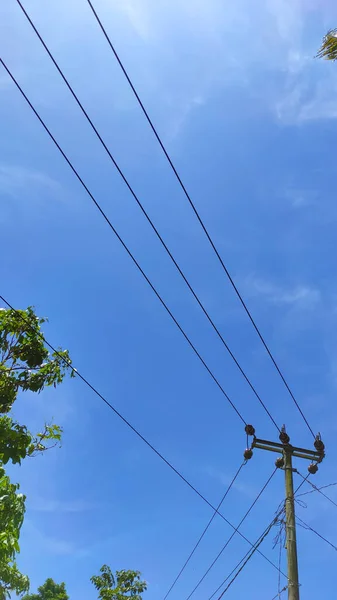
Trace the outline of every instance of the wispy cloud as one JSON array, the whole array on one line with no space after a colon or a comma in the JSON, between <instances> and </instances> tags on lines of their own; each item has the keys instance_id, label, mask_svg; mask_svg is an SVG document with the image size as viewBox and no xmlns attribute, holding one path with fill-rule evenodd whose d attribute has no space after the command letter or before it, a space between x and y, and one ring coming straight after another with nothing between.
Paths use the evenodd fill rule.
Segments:
<instances>
[{"instance_id":1,"label":"wispy cloud","mask_svg":"<svg viewBox=\"0 0 337 600\"><path fill-rule=\"evenodd\" d=\"M220 483L224 487L228 486L231 482L233 476L228 475L223 471L212 466L208 466L203 470L208 476ZM251 486L237 482L234 482L233 489L239 493L249 497L253 497L256 492Z\"/></svg>"},{"instance_id":2,"label":"wispy cloud","mask_svg":"<svg viewBox=\"0 0 337 600\"><path fill-rule=\"evenodd\" d=\"M256 277L252 275L246 279L245 284L246 293L253 297L262 296L269 302L274 304L311 309L315 308L321 302L321 291L315 288L305 285L297 285L289 288L283 287Z\"/></svg>"},{"instance_id":3,"label":"wispy cloud","mask_svg":"<svg viewBox=\"0 0 337 600\"><path fill-rule=\"evenodd\" d=\"M41 497L36 496L29 499L29 509L37 512L60 513L77 513L86 512L94 510L98 508L97 504L90 503L82 499L69 500L49 499Z\"/></svg>"},{"instance_id":4,"label":"wispy cloud","mask_svg":"<svg viewBox=\"0 0 337 600\"><path fill-rule=\"evenodd\" d=\"M151 55L156 57L151 66L155 73L153 78L157 83L156 95L163 104L167 95L171 106L176 105L176 113L174 119L178 124L177 131L181 130L193 106L193 97L207 98L219 88L235 84L249 88L260 105L266 103L280 121L286 121L291 118L310 119L318 114L319 97L312 106L309 102L303 105L303 93L298 81L299 75L308 68L309 86L316 86L309 66L313 62L314 49L320 40L308 39L307 24L314 14L325 16L318 0L266 0L256 3L240 0L236 3L219 0L188 0L182 3L177 0L154 3L150 0L113 0L106 14L124 14L132 30L137 33L142 48L151 48ZM266 86L256 86L256 76L269 71L280 73L281 77L274 89L268 91L268 79L264 78ZM334 114L333 103L322 112L326 115ZM321 78L326 82L327 70ZM164 86L169 79L169 91ZM164 70L167 76L163 79L161 74Z\"/></svg>"},{"instance_id":5,"label":"wispy cloud","mask_svg":"<svg viewBox=\"0 0 337 600\"><path fill-rule=\"evenodd\" d=\"M321 65L322 73L319 79L313 80L314 67L307 72L301 81L295 81L289 84L282 97L276 101L274 108L277 119L281 122L288 125L296 124L300 124L311 121L333 119L337 119L337 82L335 77L332 77L331 71L326 72L327 66L324 64ZM328 65L329 69L335 65Z\"/></svg>"},{"instance_id":6,"label":"wispy cloud","mask_svg":"<svg viewBox=\"0 0 337 600\"><path fill-rule=\"evenodd\" d=\"M73 555L78 554L79 551L73 543L64 539L58 538L44 534L40 528L30 519L25 518L25 521L22 532L23 539L26 538L25 542L27 546L31 548L38 547L40 552L45 552L54 555Z\"/></svg>"},{"instance_id":7,"label":"wispy cloud","mask_svg":"<svg viewBox=\"0 0 337 600\"><path fill-rule=\"evenodd\" d=\"M301 189L292 187L285 190L283 196L290 204L294 209L299 209L307 207L312 206L317 202L318 193L314 190L306 189Z\"/></svg>"},{"instance_id":8,"label":"wispy cloud","mask_svg":"<svg viewBox=\"0 0 337 600\"><path fill-rule=\"evenodd\" d=\"M33 192L42 188L58 196L62 188L59 183L48 175L42 172L22 166L2 163L0 165L0 189L1 193L16 198L20 197L23 191L29 189Z\"/></svg>"}]
</instances>

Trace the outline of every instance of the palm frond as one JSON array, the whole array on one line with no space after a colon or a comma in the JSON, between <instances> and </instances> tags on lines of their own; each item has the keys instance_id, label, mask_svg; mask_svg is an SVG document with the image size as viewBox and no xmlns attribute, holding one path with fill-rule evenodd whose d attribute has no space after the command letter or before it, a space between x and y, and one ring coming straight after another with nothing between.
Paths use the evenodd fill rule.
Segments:
<instances>
[{"instance_id":1,"label":"palm frond","mask_svg":"<svg viewBox=\"0 0 337 600\"><path fill-rule=\"evenodd\" d=\"M323 39L322 44L316 56L316 57L321 58L328 60L337 61L337 29L332 29L325 35Z\"/></svg>"}]
</instances>

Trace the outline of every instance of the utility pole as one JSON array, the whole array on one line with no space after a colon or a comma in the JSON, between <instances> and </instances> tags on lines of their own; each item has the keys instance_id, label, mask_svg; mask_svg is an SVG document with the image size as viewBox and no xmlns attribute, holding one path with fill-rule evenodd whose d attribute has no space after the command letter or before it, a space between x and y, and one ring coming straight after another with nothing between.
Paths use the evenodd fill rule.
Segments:
<instances>
[{"instance_id":1,"label":"utility pole","mask_svg":"<svg viewBox=\"0 0 337 600\"><path fill-rule=\"evenodd\" d=\"M318 463L322 462L325 455L325 447L319 433L316 437L314 444L315 450L310 450L297 447L291 445L289 437L285 430L285 426L282 427L279 438L281 442L273 442L257 438L255 435L255 428L251 425L246 425L245 429L248 443L248 436L253 436L253 443L244 451L244 456L247 460L253 457L253 449L267 450L281 454L275 462L276 467L285 471L285 501L286 523L286 538L287 560L288 568L287 572L288 578L288 600L300 600L299 589L298 563L296 533L295 509L293 479L293 472L296 472L292 464L293 457L310 460L311 462L308 468L309 474L315 474L318 469Z\"/></svg>"}]
</instances>

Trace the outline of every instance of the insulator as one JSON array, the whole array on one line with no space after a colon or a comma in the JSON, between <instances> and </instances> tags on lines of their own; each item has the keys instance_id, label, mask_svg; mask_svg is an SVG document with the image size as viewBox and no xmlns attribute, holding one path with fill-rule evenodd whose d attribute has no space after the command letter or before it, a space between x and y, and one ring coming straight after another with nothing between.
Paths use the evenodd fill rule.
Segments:
<instances>
[{"instance_id":1,"label":"insulator","mask_svg":"<svg viewBox=\"0 0 337 600\"><path fill-rule=\"evenodd\" d=\"M318 468L317 464L313 463L311 463L308 468L309 473L312 474L316 474L318 470Z\"/></svg>"},{"instance_id":2,"label":"insulator","mask_svg":"<svg viewBox=\"0 0 337 600\"><path fill-rule=\"evenodd\" d=\"M248 436L254 436L255 434L255 429L252 425L248 424L245 427L245 431Z\"/></svg>"},{"instance_id":3,"label":"insulator","mask_svg":"<svg viewBox=\"0 0 337 600\"><path fill-rule=\"evenodd\" d=\"M280 441L285 445L289 444L290 440L290 439L289 435L284 431L286 430L282 430L279 436Z\"/></svg>"},{"instance_id":4,"label":"insulator","mask_svg":"<svg viewBox=\"0 0 337 600\"><path fill-rule=\"evenodd\" d=\"M280 458L277 458L275 462L275 466L278 468L283 468L284 466L284 458L282 457L278 457Z\"/></svg>"},{"instance_id":5,"label":"insulator","mask_svg":"<svg viewBox=\"0 0 337 600\"><path fill-rule=\"evenodd\" d=\"M323 454L325 449L325 446L322 440L321 439L320 434L318 434L315 439L314 446L318 453Z\"/></svg>"},{"instance_id":6,"label":"insulator","mask_svg":"<svg viewBox=\"0 0 337 600\"><path fill-rule=\"evenodd\" d=\"M253 455L253 453L252 449L248 448L244 451L244 458L247 460L251 459Z\"/></svg>"}]
</instances>

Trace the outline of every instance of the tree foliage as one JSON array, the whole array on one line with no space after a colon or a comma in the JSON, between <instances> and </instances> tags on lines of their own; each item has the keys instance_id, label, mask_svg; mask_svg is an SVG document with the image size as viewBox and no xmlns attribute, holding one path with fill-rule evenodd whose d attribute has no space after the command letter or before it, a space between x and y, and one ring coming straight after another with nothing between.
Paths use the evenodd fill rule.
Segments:
<instances>
[{"instance_id":1,"label":"tree foliage","mask_svg":"<svg viewBox=\"0 0 337 600\"><path fill-rule=\"evenodd\" d=\"M15 560L16 553L20 551L19 544L19 536L25 513L25 498L22 494L18 493L19 485L11 483L3 468L0 468L0 599L4 600L11 590L15 590L17 594L27 591L29 584L28 578L20 573L17 567Z\"/></svg>"},{"instance_id":2,"label":"tree foliage","mask_svg":"<svg viewBox=\"0 0 337 600\"><path fill-rule=\"evenodd\" d=\"M100 575L90 577L98 593L99 600L124 600L128 598L132 598L135 600L142 600L142 594L147 588L147 583L140 580L140 571L124 570L116 571L115 576L108 565L103 565L100 570Z\"/></svg>"},{"instance_id":3,"label":"tree foliage","mask_svg":"<svg viewBox=\"0 0 337 600\"><path fill-rule=\"evenodd\" d=\"M68 351L59 349L51 354L44 342L40 326L47 320L36 316L31 306L24 310L17 311L4 309L0 310L0 413L8 413L16 399L19 391L30 391L39 393L47 386L60 384L71 363ZM70 375L74 376L72 369Z\"/></svg>"},{"instance_id":4,"label":"tree foliage","mask_svg":"<svg viewBox=\"0 0 337 600\"><path fill-rule=\"evenodd\" d=\"M322 44L317 54L317 58L323 58L327 60L331 60L333 61L337 60L337 29L332 29L327 32L323 39Z\"/></svg>"},{"instance_id":5,"label":"tree foliage","mask_svg":"<svg viewBox=\"0 0 337 600\"><path fill-rule=\"evenodd\" d=\"M25 497L18 492L19 486L11 483L3 467L10 461L14 464L19 463L28 456L33 456L60 443L62 432L61 428L54 424L46 424L40 433L34 434L28 431L27 427L18 423L9 414L20 392L41 392L45 386L56 386L62 382L67 371L74 376L68 351L60 349L56 352L50 353L44 341L40 327L46 320L36 316L32 307L28 307L27 310L0 309L0 600L2 600L13 591L20 594L28 590L29 584L28 578L20 573L16 566L15 557L19 550L19 539L25 511Z\"/></svg>"},{"instance_id":6,"label":"tree foliage","mask_svg":"<svg viewBox=\"0 0 337 600\"><path fill-rule=\"evenodd\" d=\"M48 578L43 585L38 588L38 594L28 594L23 596L22 600L69 600L69 597L66 592L65 583L57 584L52 578Z\"/></svg>"}]
</instances>

